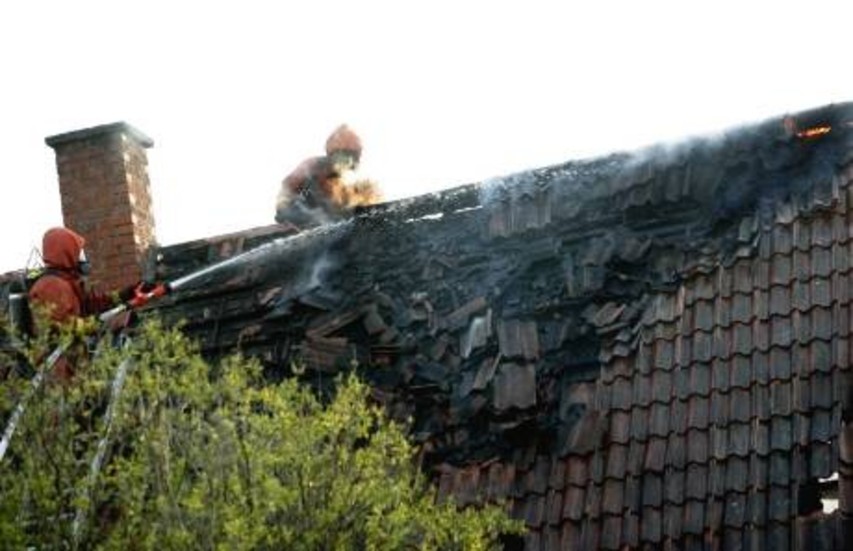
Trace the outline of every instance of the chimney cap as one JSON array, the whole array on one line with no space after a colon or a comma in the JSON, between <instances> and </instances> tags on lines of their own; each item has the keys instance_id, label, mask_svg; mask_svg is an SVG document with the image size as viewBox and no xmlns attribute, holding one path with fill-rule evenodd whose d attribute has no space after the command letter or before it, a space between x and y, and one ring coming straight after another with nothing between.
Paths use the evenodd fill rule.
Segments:
<instances>
[{"instance_id":1,"label":"chimney cap","mask_svg":"<svg viewBox=\"0 0 853 551\"><path fill-rule=\"evenodd\" d=\"M123 121L106 124L50 136L45 139L45 143L52 148L54 148L71 142L83 140L109 134L121 133L126 135L135 140L141 147L146 148L153 146L153 140L135 127Z\"/></svg>"}]
</instances>

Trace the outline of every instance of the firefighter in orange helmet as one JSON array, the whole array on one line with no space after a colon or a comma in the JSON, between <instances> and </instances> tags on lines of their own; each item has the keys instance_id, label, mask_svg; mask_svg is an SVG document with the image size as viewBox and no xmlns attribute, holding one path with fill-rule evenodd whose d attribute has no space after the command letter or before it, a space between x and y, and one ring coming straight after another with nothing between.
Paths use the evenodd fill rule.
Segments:
<instances>
[{"instance_id":1,"label":"firefighter in orange helmet","mask_svg":"<svg viewBox=\"0 0 853 551\"><path fill-rule=\"evenodd\" d=\"M96 315L122 302L128 301L148 284L138 283L115 293L106 294L88 288L85 279L89 271L89 266L85 251L85 239L74 231L63 227L55 227L45 232L42 244L42 256L46 269L30 287L28 293L28 300L31 306L37 312L43 312L48 316L46 320L52 328L79 319ZM69 381L75 372L72 363L66 358L61 358L54 367L54 375L60 380ZM37 333L51 329L36 319L35 327L30 328Z\"/></svg>"},{"instance_id":2,"label":"firefighter in orange helmet","mask_svg":"<svg viewBox=\"0 0 853 551\"><path fill-rule=\"evenodd\" d=\"M276 204L276 221L280 223L291 223L297 226L310 226L324 223L342 218L353 208L360 205L372 204L380 200L380 195L375 185L370 182L348 182L359 166L362 150L361 138L350 128L344 124L333 131L326 141L325 147L326 155L306 159L283 180Z\"/></svg>"}]
</instances>

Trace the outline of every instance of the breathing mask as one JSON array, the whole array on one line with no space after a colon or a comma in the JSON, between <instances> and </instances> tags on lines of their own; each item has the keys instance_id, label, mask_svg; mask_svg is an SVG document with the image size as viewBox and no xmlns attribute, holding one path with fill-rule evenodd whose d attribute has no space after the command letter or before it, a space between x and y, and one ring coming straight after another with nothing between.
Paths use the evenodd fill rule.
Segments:
<instances>
[{"instance_id":1,"label":"breathing mask","mask_svg":"<svg viewBox=\"0 0 853 551\"><path fill-rule=\"evenodd\" d=\"M85 250L81 249L78 259L77 269L81 275L89 275L90 271L90 264L86 255Z\"/></svg>"}]
</instances>

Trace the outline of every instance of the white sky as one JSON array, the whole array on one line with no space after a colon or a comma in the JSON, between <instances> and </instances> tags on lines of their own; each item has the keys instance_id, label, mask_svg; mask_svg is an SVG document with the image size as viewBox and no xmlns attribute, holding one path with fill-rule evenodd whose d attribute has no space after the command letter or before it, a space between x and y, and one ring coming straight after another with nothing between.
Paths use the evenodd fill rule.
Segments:
<instances>
[{"instance_id":1,"label":"white sky","mask_svg":"<svg viewBox=\"0 0 853 551\"><path fill-rule=\"evenodd\" d=\"M853 98L853 3L846 1L704 2L614 1L342 1L278 2L29 0L0 6L0 185L2 189L0 272L22 267L47 226L62 224L53 152L42 140L49 135L124 119L155 139L149 158L158 240L167 244L273 223L275 198L281 179L305 157L322 153L326 135L342 121L357 129L364 142L363 173L377 179L389 199L419 194L521 170L708 132L788 112Z\"/></svg>"}]
</instances>

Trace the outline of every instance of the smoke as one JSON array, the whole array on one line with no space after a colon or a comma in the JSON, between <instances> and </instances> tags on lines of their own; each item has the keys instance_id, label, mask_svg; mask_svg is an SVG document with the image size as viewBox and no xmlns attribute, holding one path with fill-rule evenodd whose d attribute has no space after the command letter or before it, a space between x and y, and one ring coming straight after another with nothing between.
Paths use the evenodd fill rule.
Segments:
<instances>
[{"instance_id":1,"label":"smoke","mask_svg":"<svg viewBox=\"0 0 853 551\"><path fill-rule=\"evenodd\" d=\"M351 210L356 207L361 206L367 206L381 202L382 196L377 184L371 180L358 179L357 175L352 171L346 171L337 178L330 181L330 190L329 197L331 202L337 209L346 210Z\"/></svg>"},{"instance_id":2,"label":"smoke","mask_svg":"<svg viewBox=\"0 0 853 551\"><path fill-rule=\"evenodd\" d=\"M285 188L280 194L277 203L276 221L280 223L291 223L303 228L324 225L349 217L356 207L373 205L382 201L382 195L377 184L371 180L359 179L353 171L346 171L342 174L317 183L317 189L311 189L310 199L300 194L294 194Z\"/></svg>"},{"instance_id":3,"label":"smoke","mask_svg":"<svg viewBox=\"0 0 853 551\"><path fill-rule=\"evenodd\" d=\"M333 260L332 256L328 251L324 251L314 262L310 268L309 273L305 287L305 291L309 291L322 286L322 285L328 278L329 273L337 266L337 262Z\"/></svg>"}]
</instances>

